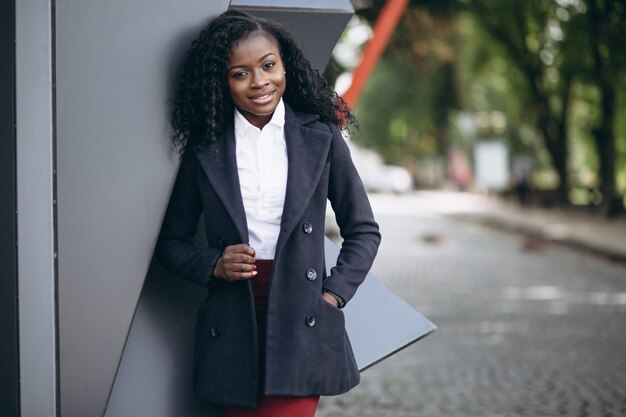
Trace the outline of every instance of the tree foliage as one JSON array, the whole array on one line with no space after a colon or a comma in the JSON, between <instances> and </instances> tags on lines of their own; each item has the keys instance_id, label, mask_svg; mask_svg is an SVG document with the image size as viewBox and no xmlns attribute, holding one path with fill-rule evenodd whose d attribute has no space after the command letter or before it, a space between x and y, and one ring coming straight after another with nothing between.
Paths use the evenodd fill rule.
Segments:
<instances>
[{"instance_id":1,"label":"tree foliage","mask_svg":"<svg viewBox=\"0 0 626 417\"><path fill-rule=\"evenodd\" d=\"M454 127L456 112L503 111L509 121L507 134L513 151L531 153L552 170L561 203L570 200L572 188L582 186L599 189L605 207L610 210L626 190L626 3L618 0L417 0L412 0L369 83L356 110L362 122L361 141L380 150L388 161L398 163L429 154L444 155L449 145L461 139ZM371 0L368 7L357 10L358 14L373 25L385 1Z\"/></svg>"}]
</instances>

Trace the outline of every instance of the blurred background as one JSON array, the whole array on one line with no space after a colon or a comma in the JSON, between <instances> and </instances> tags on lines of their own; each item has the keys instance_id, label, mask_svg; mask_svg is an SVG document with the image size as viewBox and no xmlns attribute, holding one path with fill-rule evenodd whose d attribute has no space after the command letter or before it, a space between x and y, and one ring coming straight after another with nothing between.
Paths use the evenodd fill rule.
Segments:
<instances>
[{"instance_id":1,"label":"blurred background","mask_svg":"<svg viewBox=\"0 0 626 417\"><path fill-rule=\"evenodd\" d=\"M435 323L440 330L362 373L362 384L346 395L322 398L320 417L499 416L626 416L626 2L619 0L352 0L356 12L337 45L325 75L356 112L361 127L348 134L353 157L367 189L384 238L372 272ZM338 239L336 226L329 222L328 233Z\"/></svg>"},{"instance_id":2,"label":"blurred background","mask_svg":"<svg viewBox=\"0 0 626 417\"><path fill-rule=\"evenodd\" d=\"M351 136L355 144L378 153L380 159L365 151L363 164L382 164L400 166L408 172L415 187L421 189L441 188L495 192L544 206L571 206L591 208L612 215L624 214L626 182L626 3L613 0L434 0L401 1L406 5L386 47L355 105L361 128ZM356 13L334 51L332 60L325 73L340 94L345 93L352 80L352 73L359 64L364 45L370 40L386 0L354 0ZM389 184L370 184L373 189L406 190L406 182L396 170L388 169Z\"/></svg>"}]
</instances>

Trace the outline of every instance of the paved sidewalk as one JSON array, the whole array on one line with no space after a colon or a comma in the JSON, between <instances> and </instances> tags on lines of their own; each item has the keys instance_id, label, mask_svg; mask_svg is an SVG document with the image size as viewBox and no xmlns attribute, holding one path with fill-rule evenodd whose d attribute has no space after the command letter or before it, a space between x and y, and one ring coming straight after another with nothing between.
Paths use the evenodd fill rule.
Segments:
<instances>
[{"instance_id":1,"label":"paved sidewalk","mask_svg":"<svg viewBox=\"0 0 626 417\"><path fill-rule=\"evenodd\" d=\"M626 217L611 219L596 213L570 209L546 209L534 207L522 207L517 203L504 200L495 196L446 191L419 191L414 194L423 209L437 214L465 220L477 222L504 229L524 233L536 239L563 244L617 261L626 263Z\"/></svg>"},{"instance_id":2,"label":"paved sidewalk","mask_svg":"<svg viewBox=\"0 0 626 417\"><path fill-rule=\"evenodd\" d=\"M593 216L580 218L536 210L525 211L496 199L472 194L437 192L418 192L405 195L371 194L371 201L383 238L372 272L404 299L436 324L439 331L365 371L359 386L345 395L322 398L317 417L539 417L562 416L591 417L625 417L626 411L626 263L613 262L545 242L534 234L540 232L563 241L586 227L584 245L590 244L589 235L598 238L611 252L624 251L624 221L611 221ZM519 228L523 233L504 233L474 222L497 223L508 229Z\"/></svg>"}]
</instances>

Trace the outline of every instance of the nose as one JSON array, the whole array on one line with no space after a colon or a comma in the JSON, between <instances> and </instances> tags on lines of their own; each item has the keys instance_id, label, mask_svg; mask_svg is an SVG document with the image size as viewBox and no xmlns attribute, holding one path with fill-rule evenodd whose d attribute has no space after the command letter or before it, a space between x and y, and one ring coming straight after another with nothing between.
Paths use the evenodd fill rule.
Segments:
<instances>
[{"instance_id":1,"label":"nose","mask_svg":"<svg viewBox=\"0 0 626 417\"><path fill-rule=\"evenodd\" d=\"M252 79L254 87L255 86L263 86L267 85L268 81L266 77L266 74L262 71L255 71L253 75L253 79Z\"/></svg>"}]
</instances>

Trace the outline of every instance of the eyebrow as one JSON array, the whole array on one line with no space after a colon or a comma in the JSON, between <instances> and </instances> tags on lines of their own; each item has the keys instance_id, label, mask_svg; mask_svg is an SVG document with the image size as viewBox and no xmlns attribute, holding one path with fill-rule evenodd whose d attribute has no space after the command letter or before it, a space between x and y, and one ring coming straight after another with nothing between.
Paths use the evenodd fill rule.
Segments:
<instances>
[{"instance_id":1,"label":"eyebrow","mask_svg":"<svg viewBox=\"0 0 626 417\"><path fill-rule=\"evenodd\" d=\"M264 60L269 56L272 55L277 56L275 53L270 51L261 57L257 62L260 62ZM235 68L244 67L246 66L242 64L238 64L240 65L235 65L228 68L228 71L230 71Z\"/></svg>"}]
</instances>

